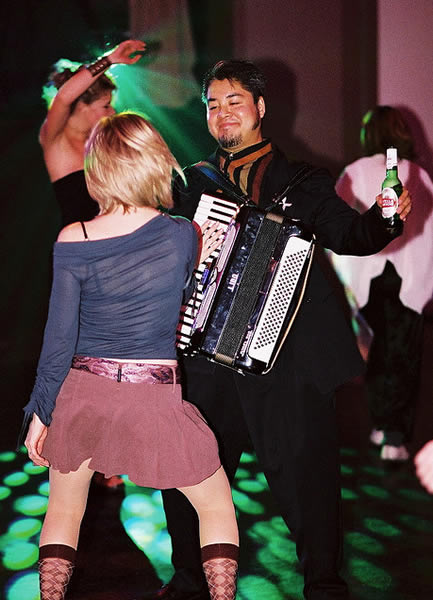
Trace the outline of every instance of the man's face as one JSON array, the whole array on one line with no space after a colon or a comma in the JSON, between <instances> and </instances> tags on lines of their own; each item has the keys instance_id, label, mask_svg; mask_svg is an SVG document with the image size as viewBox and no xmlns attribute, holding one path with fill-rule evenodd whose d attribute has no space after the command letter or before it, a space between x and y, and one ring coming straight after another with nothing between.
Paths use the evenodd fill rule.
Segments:
<instances>
[{"instance_id":1,"label":"man's face","mask_svg":"<svg viewBox=\"0 0 433 600\"><path fill-rule=\"evenodd\" d=\"M263 97L259 98L257 104L254 103L253 96L249 91L245 90L237 80L230 81L226 79L221 81L213 80L208 88L207 97L207 121L209 132L218 142L221 147L227 150L233 150L237 152L252 145L262 141L261 126L261 120L265 113L265 105Z\"/></svg>"}]
</instances>

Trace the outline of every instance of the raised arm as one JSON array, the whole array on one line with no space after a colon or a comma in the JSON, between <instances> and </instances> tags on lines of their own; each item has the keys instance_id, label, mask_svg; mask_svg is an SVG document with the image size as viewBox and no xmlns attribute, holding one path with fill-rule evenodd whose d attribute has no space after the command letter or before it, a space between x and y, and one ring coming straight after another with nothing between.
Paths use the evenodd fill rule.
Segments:
<instances>
[{"instance_id":1,"label":"raised arm","mask_svg":"<svg viewBox=\"0 0 433 600\"><path fill-rule=\"evenodd\" d=\"M55 97L46 119L42 125L39 139L43 148L61 134L68 120L73 102L82 94L113 64L119 63L128 64L133 64L140 60L142 54L135 54L144 52L146 47L145 43L139 40L128 40L121 43L105 56L86 68L78 70L71 78L62 85Z\"/></svg>"}]
</instances>

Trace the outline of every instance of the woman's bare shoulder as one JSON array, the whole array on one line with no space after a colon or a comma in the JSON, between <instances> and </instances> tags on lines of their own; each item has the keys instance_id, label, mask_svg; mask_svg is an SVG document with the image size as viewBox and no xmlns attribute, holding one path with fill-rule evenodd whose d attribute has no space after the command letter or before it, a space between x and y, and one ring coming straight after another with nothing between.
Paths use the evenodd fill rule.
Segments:
<instances>
[{"instance_id":1,"label":"woman's bare shoulder","mask_svg":"<svg viewBox=\"0 0 433 600\"><path fill-rule=\"evenodd\" d=\"M69 242L84 241L84 234L82 226L80 222L75 222L63 228L58 235L57 240L59 242Z\"/></svg>"}]
</instances>

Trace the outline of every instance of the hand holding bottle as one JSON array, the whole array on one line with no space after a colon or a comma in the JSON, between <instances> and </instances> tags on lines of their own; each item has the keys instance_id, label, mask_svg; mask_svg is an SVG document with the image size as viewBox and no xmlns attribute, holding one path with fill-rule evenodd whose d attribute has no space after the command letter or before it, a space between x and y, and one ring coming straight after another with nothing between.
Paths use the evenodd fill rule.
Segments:
<instances>
[{"instance_id":1,"label":"hand holding bottle","mask_svg":"<svg viewBox=\"0 0 433 600\"><path fill-rule=\"evenodd\" d=\"M406 221L408 215L412 209L412 201L411 196L407 188L403 187L403 191L398 200L398 206L396 211L399 216L401 221ZM382 210L383 204L383 200L382 193L376 197L376 201L380 209Z\"/></svg>"}]
</instances>

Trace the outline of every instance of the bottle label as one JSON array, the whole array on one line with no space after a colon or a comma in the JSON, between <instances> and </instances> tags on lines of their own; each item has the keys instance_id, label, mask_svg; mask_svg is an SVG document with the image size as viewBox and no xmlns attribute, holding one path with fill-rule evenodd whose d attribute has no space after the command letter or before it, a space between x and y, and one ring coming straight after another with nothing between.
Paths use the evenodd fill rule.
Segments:
<instances>
[{"instance_id":1,"label":"bottle label","mask_svg":"<svg viewBox=\"0 0 433 600\"><path fill-rule=\"evenodd\" d=\"M389 187L385 187L382 191L382 197L383 201L382 206L382 216L385 218L389 218L393 216L396 212L398 205L398 197L396 193L393 188Z\"/></svg>"}]
</instances>

